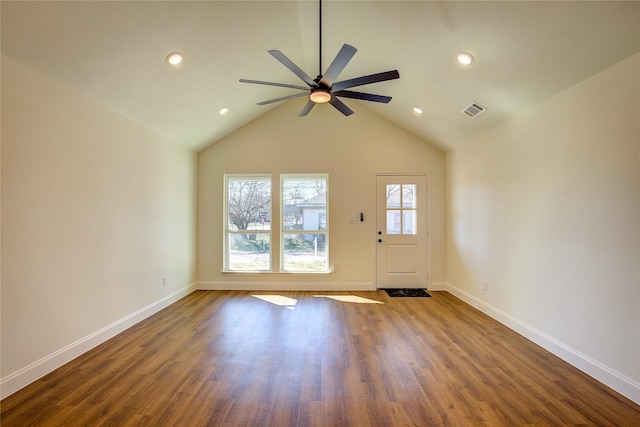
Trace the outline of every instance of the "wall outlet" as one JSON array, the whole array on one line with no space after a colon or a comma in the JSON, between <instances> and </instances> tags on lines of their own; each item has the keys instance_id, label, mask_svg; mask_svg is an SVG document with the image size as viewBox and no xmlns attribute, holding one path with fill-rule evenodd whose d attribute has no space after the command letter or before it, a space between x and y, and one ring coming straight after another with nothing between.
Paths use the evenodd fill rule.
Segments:
<instances>
[{"instance_id":1,"label":"wall outlet","mask_svg":"<svg viewBox=\"0 0 640 427\"><path fill-rule=\"evenodd\" d=\"M167 279L168 278L164 277L162 279L162 285L163 287L167 286Z\"/></svg>"},{"instance_id":2,"label":"wall outlet","mask_svg":"<svg viewBox=\"0 0 640 427\"><path fill-rule=\"evenodd\" d=\"M482 283L482 289L485 291L487 291L488 283L487 279L486 281L485 279Z\"/></svg>"}]
</instances>

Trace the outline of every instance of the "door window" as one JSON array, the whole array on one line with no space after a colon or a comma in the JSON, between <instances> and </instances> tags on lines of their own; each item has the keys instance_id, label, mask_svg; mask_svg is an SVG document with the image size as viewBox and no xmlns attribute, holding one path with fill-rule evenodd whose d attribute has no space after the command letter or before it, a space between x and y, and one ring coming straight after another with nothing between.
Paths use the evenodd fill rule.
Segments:
<instances>
[{"instance_id":1,"label":"door window","mask_svg":"<svg viewBox=\"0 0 640 427\"><path fill-rule=\"evenodd\" d=\"M416 220L417 216L416 184L386 184L386 230L387 234L408 234L413 235L417 234Z\"/></svg>"}]
</instances>

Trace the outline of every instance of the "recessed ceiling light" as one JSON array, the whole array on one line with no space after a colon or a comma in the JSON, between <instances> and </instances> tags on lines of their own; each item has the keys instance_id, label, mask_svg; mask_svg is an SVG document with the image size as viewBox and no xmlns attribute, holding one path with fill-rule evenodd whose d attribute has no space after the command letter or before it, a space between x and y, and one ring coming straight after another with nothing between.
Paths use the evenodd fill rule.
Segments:
<instances>
[{"instance_id":1,"label":"recessed ceiling light","mask_svg":"<svg viewBox=\"0 0 640 427\"><path fill-rule=\"evenodd\" d=\"M173 52L166 56L166 61L170 64L175 66L181 63L183 59L182 55L178 52Z\"/></svg>"},{"instance_id":2,"label":"recessed ceiling light","mask_svg":"<svg viewBox=\"0 0 640 427\"><path fill-rule=\"evenodd\" d=\"M228 113L229 109L229 108L225 106L225 107L220 108L218 111L218 112L220 115L224 115Z\"/></svg>"},{"instance_id":3,"label":"recessed ceiling light","mask_svg":"<svg viewBox=\"0 0 640 427\"><path fill-rule=\"evenodd\" d=\"M463 65L470 65L474 60L473 56L470 54L466 52L460 52L457 57L458 62Z\"/></svg>"},{"instance_id":4,"label":"recessed ceiling light","mask_svg":"<svg viewBox=\"0 0 640 427\"><path fill-rule=\"evenodd\" d=\"M423 110L422 108L418 106L414 106L412 110L416 115L420 115L423 114Z\"/></svg>"}]
</instances>

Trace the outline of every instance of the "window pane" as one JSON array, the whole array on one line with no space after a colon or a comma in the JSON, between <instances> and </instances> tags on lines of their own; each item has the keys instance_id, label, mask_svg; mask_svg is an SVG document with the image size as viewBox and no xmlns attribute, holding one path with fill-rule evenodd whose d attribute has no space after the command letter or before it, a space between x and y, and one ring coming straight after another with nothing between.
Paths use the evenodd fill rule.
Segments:
<instances>
[{"instance_id":1,"label":"window pane","mask_svg":"<svg viewBox=\"0 0 640 427\"><path fill-rule=\"evenodd\" d=\"M327 272L327 267L326 234L283 234L283 259L284 263L283 268L286 271Z\"/></svg>"},{"instance_id":2,"label":"window pane","mask_svg":"<svg viewBox=\"0 0 640 427\"><path fill-rule=\"evenodd\" d=\"M311 272L324 272L328 270L328 234L323 232L328 230L328 199L327 195L328 187L327 175L303 175L282 175L282 216L283 220L282 249L282 271Z\"/></svg>"},{"instance_id":3,"label":"window pane","mask_svg":"<svg viewBox=\"0 0 640 427\"><path fill-rule=\"evenodd\" d=\"M270 270L270 233L247 234L243 233L229 233L228 250L228 258L229 269L235 271L255 271Z\"/></svg>"},{"instance_id":4,"label":"window pane","mask_svg":"<svg viewBox=\"0 0 640 427\"><path fill-rule=\"evenodd\" d=\"M227 182L228 230L270 230L271 218L271 189L269 177L228 177Z\"/></svg>"},{"instance_id":5,"label":"window pane","mask_svg":"<svg viewBox=\"0 0 640 427\"><path fill-rule=\"evenodd\" d=\"M303 230L303 218L300 212L299 212L293 207L289 207L285 206L284 210L283 219L283 226L284 230Z\"/></svg>"},{"instance_id":6,"label":"window pane","mask_svg":"<svg viewBox=\"0 0 640 427\"><path fill-rule=\"evenodd\" d=\"M403 211L403 230L402 234L416 234L416 213L415 209L410 211Z\"/></svg>"},{"instance_id":7,"label":"window pane","mask_svg":"<svg viewBox=\"0 0 640 427\"><path fill-rule=\"evenodd\" d=\"M399 210L387 210L387 234L401 234L401 223L400 225L401 211Z\"/></svg>"},{"instance_id":8,"label":"window pane","mask_svg":"<svg viewBox=\"0 0 640 427\"><path fill-rule=\"evenodd\" d=\"M401 185L397 184L387 184L386 189L386 197L387 203L386 208L400 208L400 195Z\"/></svg>"},{"instance_id":9,"label":"window pane","mask_svg":"<svg viewBox=\"0 0 640 427\"><path fill-rule=\"evenodd\" d=\"M415 201L416 188L415 184L406 184L402 186L403 196L403 208L416 208L416 199Z\"/></svg>"},{"instance_id":10,"label":"window pane","mask_svg":"<svg viewBox=\"0 0 640 427\"><path fill-rule=\"evenodd\" d=\"M319 213L318 216L319 230L327 231L327 222L326 213Z\"/></svg>"},{"instance_id":11,"label":"window pane","mask_svg":"<svg viewBox=\"0 0 640 427\"><path fill-rule=\"evenodd\" d=\"M282 181L283 191L282 197L283 201L283 230L287 231L298 230L326 230L327 196L327 182L326 177L318 177L284 176Z\"/></svg>"}]
</instances>

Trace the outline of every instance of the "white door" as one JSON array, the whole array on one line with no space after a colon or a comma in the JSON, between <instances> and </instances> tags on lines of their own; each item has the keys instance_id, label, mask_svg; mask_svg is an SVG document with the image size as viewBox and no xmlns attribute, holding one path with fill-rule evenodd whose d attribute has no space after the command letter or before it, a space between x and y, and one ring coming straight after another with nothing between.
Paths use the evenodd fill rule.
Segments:
<instances>
[{"instance_id":1,"label":"white door","mask_svg":"<svg viewBox=\"0 0 640 427\"><path fill-rule=\"evenodd\" d=\"M402 176L386 175L378 175L376 186L376 202L377 206L376 219L377 226L376 233L376 288L427 288L430 265L428 250L427 185L427 177L423 175Z\"/></svg>"}]
</instances>

